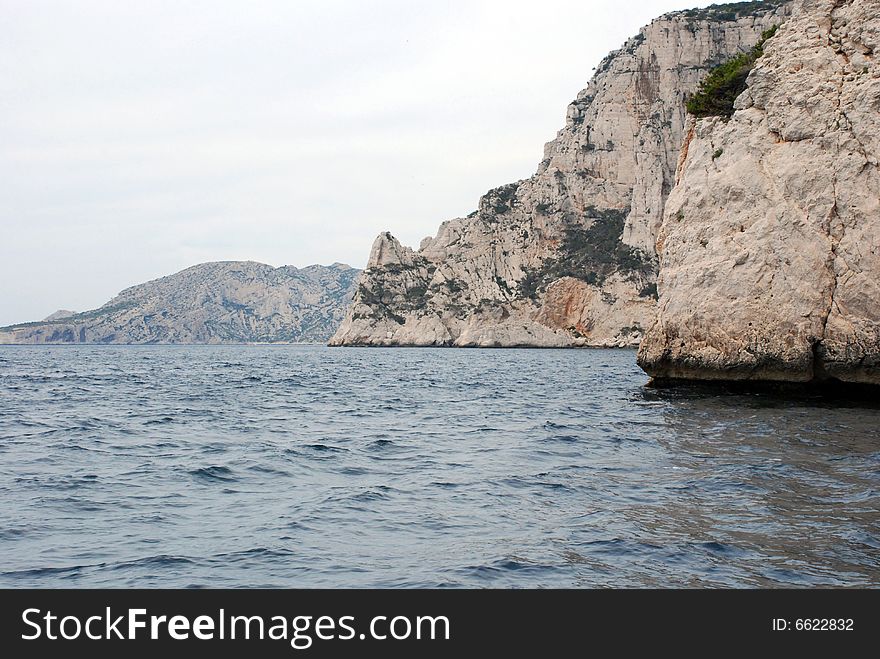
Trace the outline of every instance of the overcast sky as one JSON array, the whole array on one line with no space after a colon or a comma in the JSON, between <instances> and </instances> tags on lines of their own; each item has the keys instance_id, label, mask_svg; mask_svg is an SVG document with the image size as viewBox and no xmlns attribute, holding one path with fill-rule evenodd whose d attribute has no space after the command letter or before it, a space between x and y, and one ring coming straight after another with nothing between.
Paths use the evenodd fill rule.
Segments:
<instances>
[{"instance_id":1,"label":"overcast sky","mask_svg":"<svg viewBox=\"0 0 880 659\"><path fill-rule=\"evenodd\" d=\"M40 319L59 308L86 310L103 304L123 288L208 260L257 260L277 266L340 262L363 268L375 235L386 229L411 246L435 232L441 221L470 213L485 190L533 174L545 144L563 124L566 105L587 82L599 60L654 17L671 10L711 4L678 0L385 1L170 1L0 0L0 324Z\"/></svg>"}]
</instances>

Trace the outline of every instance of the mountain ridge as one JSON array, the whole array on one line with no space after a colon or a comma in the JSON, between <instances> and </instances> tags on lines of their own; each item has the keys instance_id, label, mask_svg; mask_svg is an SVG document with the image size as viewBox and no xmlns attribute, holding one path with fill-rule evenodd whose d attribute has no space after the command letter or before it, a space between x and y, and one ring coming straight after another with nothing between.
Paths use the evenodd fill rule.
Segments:
<instances>
[{"instance_id":1,"label":"mountain ridge","mask_svg":"<svg viewBox=\"0 0 880 659\"><path fill-rule=\"evenodd\" d=\"M193 265L178 272L125 288L104 305L95 309L49 320L15 324L0 328L0 343L25 344L56 343L267 343L324 342L335 330L353 293L354 285L360 271L344 264L276 267L254 261L217 261Z\"/></svg>"}]
</instances>

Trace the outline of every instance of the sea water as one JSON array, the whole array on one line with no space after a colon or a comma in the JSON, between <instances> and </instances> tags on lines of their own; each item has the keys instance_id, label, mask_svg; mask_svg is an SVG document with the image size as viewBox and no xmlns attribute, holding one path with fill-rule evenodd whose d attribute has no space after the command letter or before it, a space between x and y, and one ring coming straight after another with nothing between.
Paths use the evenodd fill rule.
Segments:
<instances>
[{"instance_id":1,"label":"sea water","mask_svg":"<svg viewBox=\"0 0 880 659\"><path fill-rule=\"evenodd\" d=\"M0 587L529 587L878 586L880 576L880 405L825 400L819 397L651 389L628 350L329 349L321 346L12 346L0 348Z\"/></svg>"}]
</instances>

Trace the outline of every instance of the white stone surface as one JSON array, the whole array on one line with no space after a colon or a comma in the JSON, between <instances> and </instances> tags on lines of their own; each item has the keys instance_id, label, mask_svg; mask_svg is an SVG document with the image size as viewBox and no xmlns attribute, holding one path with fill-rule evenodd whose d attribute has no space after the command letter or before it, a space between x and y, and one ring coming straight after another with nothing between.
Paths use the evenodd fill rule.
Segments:
<instances>
[{"instance_id":1,"label":"white stone surface","mask_svg":"<svg viewBox=\"0 0 880 659\"><path fill-rule=\"evenodd\" d=\"M648 373L659 378L736 379L803 381L833 377L844 381L880 383L880 69L880 0L805 0L766 46L729 121L706 118L691 127L678 174L679 181L668 200L657 244L660 257L659 312L640 349L639 362Z\"/></svg>"}]
</instances>

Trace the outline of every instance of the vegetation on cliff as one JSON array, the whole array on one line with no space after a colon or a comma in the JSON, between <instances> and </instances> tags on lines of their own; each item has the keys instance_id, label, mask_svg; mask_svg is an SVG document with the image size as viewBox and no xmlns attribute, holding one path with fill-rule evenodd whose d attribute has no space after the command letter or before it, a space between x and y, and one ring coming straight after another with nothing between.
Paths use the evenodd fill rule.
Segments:
<instances>
[{"instance_id":1,"label":"vegetation on cliff","mask_svg":"<svg viewBox=\"0 0 880 659\"><path fill-rule=\"evenodd\" d=\"M597 209L590 206L584 214L593 221L588 225L577 223L566 228L558 257L544 262L541 268L529 270L520 284L520 292L523 297L534 298L551 282L564 277L573 277L585 281L589 284L600 286L610 274L617 271L631 275L646 277L652 272L654 265L653 257L645 252L624 243L622 237L627 211L620 209Z\"/></svg>"},{"instance_id":2,"label":"vegetation on cliff","mask_svg":"<svg viewBox=\"0 0 880 659\"><path fill-rule=\"evenodd\" d=\"M714 4L703 8L698 8L681 11L680 14L687 19L694 20L725 21L732 21L743 17L760 15L770 9L774 9L784 4L790 0L759 0L733 3Z\"/></svg>"},{"instance_id":3,"label":"vegetation on cliff","mask_svg":"<svg viewBox=\"0 0 880 659\"><path fill-rule=\"evenodd\" d=\"M777 25L763 32L759 41L753 48L730 59L711 70L694 95L689 98L686 104L689 113L699 118L714 116L729 117L734 113L734 101L746 89L746 81L757 60L763 55L765 43L776 33Z\"/></svg>"}]
</instances>

